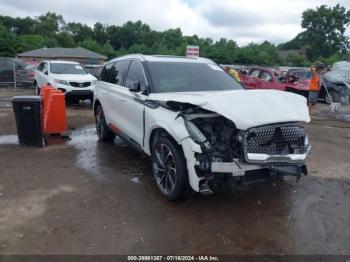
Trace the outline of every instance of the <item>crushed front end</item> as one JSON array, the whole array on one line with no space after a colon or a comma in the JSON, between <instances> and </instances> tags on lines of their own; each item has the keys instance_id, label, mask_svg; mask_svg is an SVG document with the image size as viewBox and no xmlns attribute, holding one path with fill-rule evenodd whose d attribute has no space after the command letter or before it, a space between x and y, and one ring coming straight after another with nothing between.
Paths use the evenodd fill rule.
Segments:
<instances>
[{"instance_id":1,"label":"crushed front end","mask_svg":"<svg viewBox=\"0 0 350 262\"><path fill-rule=\"evenodd\" d=\"M299 178L307 173L305 161L310 151L310 147L308 139L303 127L297 123L285 123L261 126L250 128L246 130L240 130L236 128L233 122L220 115L206 111L208 112L198 112L190 114L182 114L186 127L193 141L200 145L202 153L194 152L195 160L195 171L199 179L199 192L206 194L210 194L217 183L228 182L239 185L258 181L273 177L289 175Z\"/></svg>"}]
</instances>

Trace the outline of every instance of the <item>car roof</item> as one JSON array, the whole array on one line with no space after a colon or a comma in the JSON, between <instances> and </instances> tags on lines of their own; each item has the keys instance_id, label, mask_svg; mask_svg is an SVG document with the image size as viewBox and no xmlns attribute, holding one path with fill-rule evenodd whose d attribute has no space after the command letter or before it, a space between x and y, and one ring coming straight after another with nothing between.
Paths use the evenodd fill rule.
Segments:
<instances>
[{"instance_id":1,"label":"car roof","mask_svg":"<svg viewBox=\"0 0 350 262\"><path fill-rule=\"evenodd\" d=\"M211 60L206 58L198 57L193 57L195 58L189 57L180 56L162 55L153 55L133 54L129 54L131 55L127 55L115 58L108 62L113 62L122 60L131 59L136 59L141 61L160 62L180 62L197 63L216 64Z\"/></svg>"}]
</instances>

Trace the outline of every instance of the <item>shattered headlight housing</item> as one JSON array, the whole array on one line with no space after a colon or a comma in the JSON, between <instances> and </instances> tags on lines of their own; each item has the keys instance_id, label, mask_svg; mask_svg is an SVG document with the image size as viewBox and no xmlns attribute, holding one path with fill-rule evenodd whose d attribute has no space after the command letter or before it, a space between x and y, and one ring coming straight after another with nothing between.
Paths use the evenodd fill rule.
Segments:
<instances>
[{"instance_id":1,"label":"shattered headlight housing","mask_svg":"<svg viewBox=\"0 0 350 262\"><path fill-rule=\"evenodd\" d=\"M197 143L206 146L204 147L208 149L210 148L210 144L206 137L203 134L194 123L193 124L190 120L184 119L185 126L189 134L193 141Z\"/></svg>"}]
</instances>

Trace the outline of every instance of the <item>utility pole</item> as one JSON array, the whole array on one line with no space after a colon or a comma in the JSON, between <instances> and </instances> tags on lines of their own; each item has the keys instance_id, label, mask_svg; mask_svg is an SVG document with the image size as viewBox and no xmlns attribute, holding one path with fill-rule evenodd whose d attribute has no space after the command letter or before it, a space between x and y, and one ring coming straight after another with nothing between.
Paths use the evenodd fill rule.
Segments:
<instances>
[{"instance_id":1,"label":"utility pole","mask_svg":"<svg viewBox=\"0 0 350 262\"><path fill-rule=\"evenodd\" d=\"M15 89L17 89L16 78L16 67L15 60L13 60L13 71L14 83Z\"/></svg>"}]
</instances>

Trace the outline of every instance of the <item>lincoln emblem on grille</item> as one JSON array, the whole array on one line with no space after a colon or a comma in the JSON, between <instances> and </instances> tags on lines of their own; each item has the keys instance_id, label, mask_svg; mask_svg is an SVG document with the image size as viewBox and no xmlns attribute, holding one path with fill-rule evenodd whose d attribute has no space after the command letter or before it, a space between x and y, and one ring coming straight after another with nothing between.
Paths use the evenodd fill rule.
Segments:
<instances>
[{"instance_id":1,"label":"lincoln emblem on grille","mask_svg":"<svg viewBox=\"0 0 350 262\"><path fill-rule=\"evenodd\" d=\"M283 149L285 149L285 148L287 144L284 136L282 131L280 127L276 127L278 128L275 128L273 138L272 136L271 141L274 145L275 143L275 147L278 153L282 153Z\"/></svg>"},{"instance_id":2,"label":"lincoln emblem on grille","mask_svg":"<svg viewBox=\"0 0 350 262\"><path fill-rule=\"evenodd\" d=\"M84 84L83 83L79 83L79 87L84 87Z\"/></svg>"}]
</instances>

